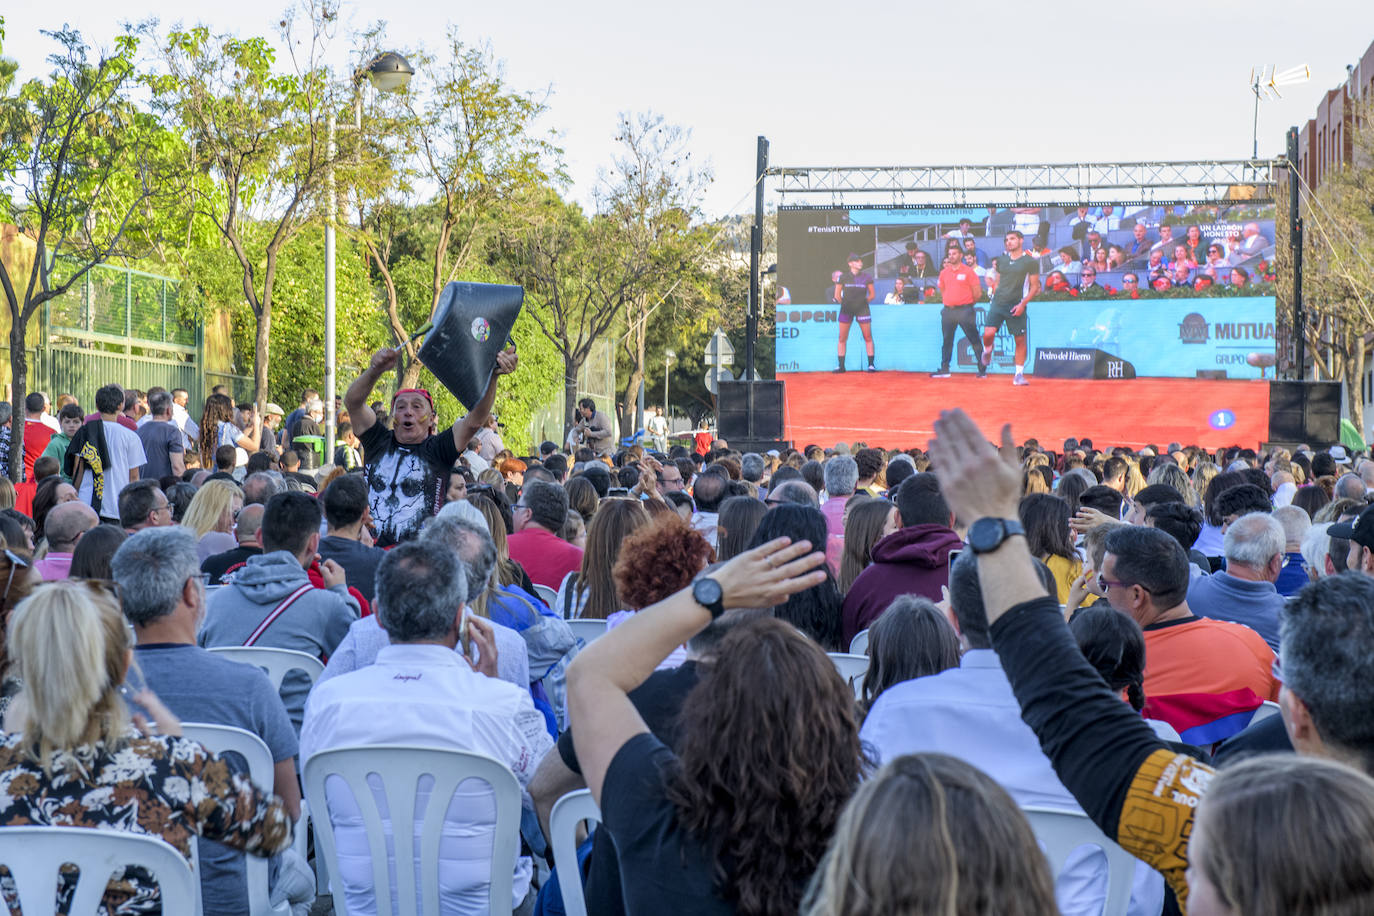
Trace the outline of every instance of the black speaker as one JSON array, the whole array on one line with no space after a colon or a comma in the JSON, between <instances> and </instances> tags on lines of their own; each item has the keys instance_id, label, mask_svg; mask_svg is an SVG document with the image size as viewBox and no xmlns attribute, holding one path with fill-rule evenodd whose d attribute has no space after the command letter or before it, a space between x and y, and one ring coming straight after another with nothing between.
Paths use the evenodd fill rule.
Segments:
<instances>
[{"instance_id":1,"label":"black speaker","mask_svg":"<svg viewBox=\"0 0 1374 916\"><path fill-rule=\"evenodd\" d=\"M1270 382L1269 441L1287 443L1308 443L1315 446L1332 444L1340 442L1340 430L1342 383L1276 380Z\"/></svg>"},{"instance_id":2,"label":"black speaker","mask_svg":"<svg viewBox=\"0 0 1374 916\"><path fill-rule=\"evenodd\" d=\"M718 435L732 444L734 439L769 440L782 440L783 429L784 382L779 380L757 380L752 383L744 381L720 381L717 400L718 412ZM753 389L753 425L752 436L749 426L749 401L751 384Z\"/></svg>"}]
</instances>

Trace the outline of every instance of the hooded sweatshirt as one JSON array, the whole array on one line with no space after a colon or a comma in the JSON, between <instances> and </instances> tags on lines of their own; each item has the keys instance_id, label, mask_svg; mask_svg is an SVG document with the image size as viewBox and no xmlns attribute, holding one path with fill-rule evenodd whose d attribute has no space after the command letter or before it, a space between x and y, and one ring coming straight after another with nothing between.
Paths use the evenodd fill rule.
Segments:
<instances>
[{"instance_id":1,"label":"hooded sweatshirt","mask_svg":"<svg viewBox=\"0 0 1374 916\"><path fill-rule=\"evenodd\" d=\"M844 599L843 610L843 639L846 646L857 633L869 627L898 596L908 594L924 596L933 601L941 600L941 587L948 584L949 553L963 545L959 536L949 527L933 524L921 524L902 528L877 542L872 549L873 561L855 580Z\"/></svg>"},{"instance_id":2,"label":"hooded sweatshirt","mask_svg":"<svg viewBox=\"0 0 1374 916\"><path fill-rule=\"evenodd\" d=\"M197 640L202 647L241 646L279 604L303 585L311 584L306 571L291 553L281 550L250 557L229 584L219 589L209 601L205 623ZM254 644L258 647L292 649L323 659L335 650L361 612L357 601L348 594L345 584L330 589L310 588L270 625ZM289 672L282 683L281 696L298 733L311 681L302 671Z\"/></svg>"}]
</instances>

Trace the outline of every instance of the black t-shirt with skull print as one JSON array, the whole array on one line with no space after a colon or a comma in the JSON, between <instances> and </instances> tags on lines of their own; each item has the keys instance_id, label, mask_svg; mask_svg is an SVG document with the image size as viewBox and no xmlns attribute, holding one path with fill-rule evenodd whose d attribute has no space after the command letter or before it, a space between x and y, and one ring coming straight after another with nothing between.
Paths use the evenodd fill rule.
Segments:
<instances>
[{"instance_id":1,"label":"black t-shirt with skull print","mask_svg":"<svg viewBox=\"0 0 1374 916\"><path fill-rule=\"evenodd\" d=\"M424 520L434 515L441 506L448 479L449 471L459 456L451 430L447 428L415 445L408 445L397 442L392 431L379 423L370 427L359 437L364 455L364 465L369 485L369 506L377 531L377 546L387 547L416 536Z\"/></svg>"}]
</instances>

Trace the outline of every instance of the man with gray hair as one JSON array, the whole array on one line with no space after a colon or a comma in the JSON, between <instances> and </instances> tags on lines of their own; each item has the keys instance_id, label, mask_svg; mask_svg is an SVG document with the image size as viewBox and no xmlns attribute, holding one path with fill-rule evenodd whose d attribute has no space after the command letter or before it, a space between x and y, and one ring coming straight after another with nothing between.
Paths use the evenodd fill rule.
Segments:
<instances>
[{"instance_id":1,"label":"man with gray hair","mask_svg":"<svg viewBox=\"0 0 1374 916\"><path fill-rule=\"evenodd\" d=\"M244 665L196 646L196 636L206 612L195 538L186 528L175 526L143 529L121 544L111 560L112 575L120 591L121 605L137 636L136 659L149 687L179 720L242 728L266 743L274 762L273 791L282 798L293 819L299 818L301 794L296 774L297 738L284 704L265 674L254 666ZM206 912L248 915L244 853L202 838L199 842L201 883ZM290 849L276 863L273 874L292 876L292 903L308 903L314 896L308 865ZM273 901L287 900L284 881L278 880Z\"/></svg>"},{"instance_id":2,"label":"man with gray hair","mask_svg":"<svg viewBox=\"0 0 1374 916\"><path fill-rule=\"evenodd\" d=\"M827 561L833 574L838 575L844 548L844 526L845 506L854 493L859 479L857 461L848 455L835 455L823 465L823 475L826 498L820 509L826 520L828 537L825 550Z\"/></svg>"},{"instance_id":3,"label":"man with gray hair","mask_svg":"<svg viewBox=\"0 0 1374 916\"><path fill-rule=\"evenodd\" d=\"M100 523L96 513L89 505L74 500L59 504L50 511L45 522L45 534L49 549L44 557L33 564L34 568L44 580L49 581L68 578L75 546L85 532L95 527Z\"/></svg>"},{"instance_id":4,"label":"man with gray hair","mask_svg":"<svg viewBox=\"0 0 1374 916\"><path fill-rule=\"evenodd\" d=\"M1337 500L1347 498L1361 500L1365 498L1367 490L1366 484L1360 475L1347 472L1338 479L1334 486L1333 499Z\"/></svg>"},{"instance_id":5,"label":"man with gray hair","mask_svg":"<svg viewBox=\"0 0 1374 916\"><path fill-rule=\"evenodd\" d=\"M790 479L780 483L766 495L765 504L771 506L786 504L808 506L812 508L817 508L819 504L819 497L815 490L803 480L797 479Z\"/></svg>"},{"instance_id":6,"label":"man with gray hair","mask_svg":"<svg viewBox=\"0 0 1374 916\"><path fill-rule=\"evenodd\" d=\"M514 533L506 540L510 558L520 563L533 582L556 590L568 573L580 569L584 550L557 537L567 517L569 506L567 494L561 486L543 481L531 481L523 487L519 498L512 507Z\"/></svg>"},{"instance_id":7,"label":"man with gray hair","mask_svg":"<svg viewBox=\"0 0 1374 916\"><path fill-rule=\"evenodd\" d=\"M390 640L371 665L318 684L310 695L301 736L301 757L307 763L314 754L336 747L367 745L417 745L475 752L496 759L510 769L523 788L527 786L539 761L553 747L542 716L535 708L528 693L495 677L497 658L492 628L486 620L466 613L467 579L456 552L436 539L422 538L392 548L379 565L376 580L377 615ZM487 852L495 826L489 787L474 781L457 794L461 802L450 807L443 832L466 838L461 848L441 850L439 862L441 909L445 912L488 912L488 877L495 867L511 868L513 876L510 911L522 914L533 912L532 863L526 856L507 863L492 863ZM371 861L365 856L343 861L344 873L335 876L335 887L345 895L350 912L378 911ZM329 812L342 847L365 843L362 825L342 812L355 806L330 791ZM480 647L482 661L474 664L454 649L469 639Z\"/></svg>"},{"instance_id":8,"label":"man with gray hair","mask_svg":"<svg viewBox=\"0 0 1374 916\"><path fill-rule=\"evenodd\" d=\"M744 454L741 458L741 475L743 480L757 485L761 483L766 466L765 462L762 456L756 453L751 452Z\"/></svg>"},{"instance_id":9,"label":"man with gray hair","mask_svg":"<svg viewBox=\"0 0 1374 916\"><path fill-rule=\"evenodd\" d=\"M244 500L244 506L256 504L266 504L270 498L278 493L285 492L287 488L285 480L279 471L260 471L247 475L242 484Z\"/></svg>"},{"instance_id":10,"label":"man with gray hair","mask_svg":"<svg viewBox=\"0 0 1374 916\"><path fill-rule=\"evenodd\" d=\"M445 513L456 503L444 506L440 516L426 522L420 537L443 543L456 553L464 572L467 594L473 600L486 589L496 565L496 548L480 514L477 522ZM330 657L324 672L316 684L372 664L379 651L390 642L376 614L356 620ZM521 634L504 625L493 623L497 676L523 689L528 689L531 682L528 655ZM473 661L483 664L478 654ZM463 501L461 505L472 505Z\"/></svg>"},{"instance_id":11,"label":"man with gray hair","mask_svg":"<svg viewBox=\"0 0 1374 916\"><path fill-rule=\"evenodd\" d=\"M1298 506L1289 505L1276 508L1272 514L1274 519L1278 521L1284 530L1285 542L1284 565L1274 585L1280 594L1286 598L1294 594L1311 580L1304 566L1302 547L1305 538L1312 523L1306 511Z\"/></svg>"},{"instance_id":12,"label":"man with gray hair","mask_svg":"<svg viewBox=\"0 0 1374 916\"><path fill-rule=\"evenodd\" d=\"M1195 615L1244 625L1258 633L1275 653L1279 648L1279 621L1285 602L1274 585L1285 563L1286 536L1282 524L1268 513L1251 513L1242 516L1230 524L1224 537L1225 570L1193 579L1188 589L1187 602Z\"/></svg>"}]
</instances>

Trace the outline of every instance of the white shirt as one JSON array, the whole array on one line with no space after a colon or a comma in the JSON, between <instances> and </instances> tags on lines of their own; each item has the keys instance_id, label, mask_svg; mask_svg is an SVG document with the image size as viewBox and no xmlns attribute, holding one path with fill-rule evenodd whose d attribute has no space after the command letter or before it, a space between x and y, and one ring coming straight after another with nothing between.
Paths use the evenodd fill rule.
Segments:
<instances>
[{"instance_id":1,"label":"white shirt","mask_svg":"<svg viewBox=\"0 0 1374 916\"><path fill-rule=\"evenodd\" d=\"M494 758L510 768L523 788L527 785L543 755L553 747L542 715L534 706L528 692L473 671L453 650L438 644L408 644L383 647L373 664L317 685L307 701L300 739L301 766L314 754L334 747L377 744L406 744L474 751ZM440 906L444 916L487 914L491 840L496 815L489 789L480 782L470 781L455 794L447 812L440 848ZM335 832L342 884L350 912L376 912L371 859L358 805L340 780L331 780L326 791ZM512 911L528 894L532 870L531 859L522 856L513 863ZM418 851L422 824L417 822L415 840ZM428 792L421 792L416 803L424 804Z\"/></svg>"},{"instance_id":2,"label":"white shirt","mask_svg":"<svg viewBox=\"0 0 1374 916\"><path fill-rule=\"evenodd\" d=\"M199 426L190 416L185 407L174 402L172 408L172 420L182 432L186 440L184 444L185 448L193 452L198 452Z\"/></svg>"},{"instance_id":3,"label":"white shirt","mask_svg":"<svg viewBox=\"0 0 1374 916\"><path fill-rule=\"evenodd\" d=\"M116 422L102 420L110 465L104 469L104 487L99 515L106 518L119 519L118 493L130 483L130 473L148 463L142 443L137 434ZM87 505L91 505L94 475L87 466L82 475L79 497Z\"/></svg>"},{"instance_id":4,"label":"white shirt","mask_svg":"<svg viewBox=\"0 0 1374 916\"><path fill-rule=\"evenodd\" d=\"M60 433L61 429L60 422L55 416L50 414L45 409L40 416L40 422L54 431Z\"/></svg>"},{"instance_id":5,"label":"white shirt","mask_svg":"<svg viewBox=\"0 0 1374 916\"><path fill-rule=\"evenodd\" d=\"M1059 780L1031 728L1022 721L1020 708L994 650L967 650L958 668L896 684L878 697L862 727L860 740L871 746L879 765L905 753L938 752L961 758L983 770L1009 793L1019 806L1040 806L1081 813L1081 807ZM1106 863L1095 847L1083 847L1071 854L1056 882L1056 896L1063 916L1085 916L1099 913L1106 893ZM1130 912L1134 916L1158 916L1163 904L1163 878L1141 862L1136 869Z\"/></svg>"}]
</instances>

